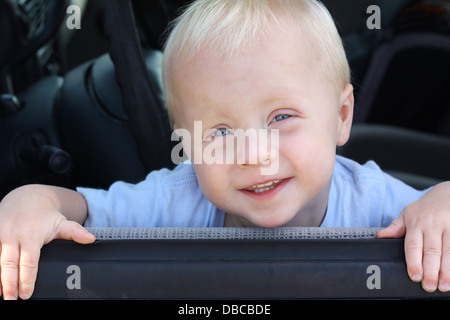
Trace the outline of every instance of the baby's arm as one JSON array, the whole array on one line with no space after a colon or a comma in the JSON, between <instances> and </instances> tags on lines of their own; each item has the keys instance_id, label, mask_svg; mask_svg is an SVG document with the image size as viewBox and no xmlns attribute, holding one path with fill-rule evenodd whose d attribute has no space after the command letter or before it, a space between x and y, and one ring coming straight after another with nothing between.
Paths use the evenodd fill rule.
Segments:
<instances>
[{"instance_id":1,"label":"baby's arm","mask_svg":"<svg viewBox=\"0 0 450 320\"><path fill-rule=\"evenodd\" d=\"M408 274L413 281L421 282L425 291L433 292L438 288L440 291L445 292L450 290L450 182L445 182L434 187L429 191L420 199L405 207L398 218L387 228L379 231L376 237L383 238L395 238L405 236L405 252Z\"/></svg>"},{"instance_id":2,"label":"baby's arm","mask_svg":"<svg viewBox=\"0 0 450 320\"><path fill-rule=\"evenodd\" d=\"M3 294L4 299L26 299L30 297L34 289L41 247L54 239L62 239L71 240L81 243L89 243L94 241L95 237L84 229L81 225L87 217L87 207L84 198L77 192L63 188L39 185L29 185L12 190L0 203L0 295Z\"/></svg>"}]
</instances>

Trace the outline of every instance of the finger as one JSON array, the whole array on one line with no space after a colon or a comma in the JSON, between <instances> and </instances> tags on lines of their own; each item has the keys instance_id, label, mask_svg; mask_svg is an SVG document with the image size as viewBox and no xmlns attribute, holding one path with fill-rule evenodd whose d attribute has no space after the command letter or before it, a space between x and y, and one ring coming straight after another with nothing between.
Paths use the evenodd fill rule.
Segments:
<instances>
[{"instance_id":1,"label":"finger","mask_svg":"<svg viewBox=\"0 0 450 320\"><path fill-rule=\"evenodd\" d=\"M62 224L57 236L57 238L74 241L82 244L86 244L91 243L95 240L95 236L79 224L75 222L71 221L66 221Z\"/></svg>"},{"instance_id":2,"label":"finger","mask_svg":"<svg viewBox=\"0 0 450 320\"><path fill-rule=\"evenodd\" d=\"M450 291L450 234L448 233L444 233L443 238L442 244L443 246L441 262L441 268L439 278L439 285L438 287L441 292L446 292Z\"/></svg>"},{"instance_id":3,"label":"finger","mask_svg":"<svg viewBox=\"0 0 450 320\"><path fill-rule=\"evenodd\" d=\"M20 247L19 277L19 297L22 299L26 299L30 298L34 290L35 283L37 276L39 256L40 256L40 246L36 247L33 243L29 245L25 244Z\"/></svg>"},{"instance_id":4,"label":"finger","mask_svg":"<svg viewBox=\"0 0 450 320\"><path fill-rule=\"evenodd\" d=\"M19 254L19 250L18 246L2 243L2 254L0 260L1 270L2 288L3 296L5 300L13 300L17 299L18 295L18 268Z\"/></svg>"},{"instance_id":5,"label":"finger","mask_svg":"<svg viewBox=\"0 0 450 320\"><path fill-rule=\"evenodd\" d=\"M423 252L423 233L419 230L410 229L405 236L404 244L405 250L405 258L407 266L407 271L409 276L412 281L418 282L422 280L423 276L422 262Z\"/></svg>"},{"instance_id":6,"label":"finger","mask_svg":"<svg viewBox=\"0 0 450 320\"><path fill-rule=\"evenodd\" d=\"M439 276L439 272L441 268L442 248L442 237L440 232L436 232L431 234L429 233L424 238L423 261L423 275L422 286L426 291L430 292L434 292L437 288Z\"/></svg>"},{"instance_id":7,"label":"finger","mask_svg":"<svg viewBox=\"0 0 450 320\"><path fill-rule=\"evenodd\" d=\"M404 236L406 232L406 228L403 214L399 214L401 215L391 223L388 227L377 232L376 237L379 238L400 238Z\"/></svg>"}]
</instances>

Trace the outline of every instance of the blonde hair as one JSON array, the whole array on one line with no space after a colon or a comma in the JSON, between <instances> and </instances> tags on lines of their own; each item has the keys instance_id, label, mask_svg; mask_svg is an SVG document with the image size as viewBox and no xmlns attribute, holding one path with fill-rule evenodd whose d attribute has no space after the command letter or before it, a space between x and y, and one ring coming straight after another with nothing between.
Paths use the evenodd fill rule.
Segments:
<instances>
[{"instance_id":1,"label":"blonde hair","mask_svg":"<svg viewBox=\"0 0 450 320\"><path fill-rule=\"evenodd\" d=\"M181 59L188 61L202 50L207 50L222 59L231 59L250 50L256 42L267 34L275 24L280 26L280 21L285 17L297 23L311 38L310 42L317 51L321 69L324 75L341 89L350 81L350 71L341 39L331 16L323 4L316 0L196 0L191 3L178 18L171 23L171 31L165 44L162 68L163 82L167 106L170 114L174 104L174 98L170 78L170 64L171 58Z\"/></svg>"}]
</instances>

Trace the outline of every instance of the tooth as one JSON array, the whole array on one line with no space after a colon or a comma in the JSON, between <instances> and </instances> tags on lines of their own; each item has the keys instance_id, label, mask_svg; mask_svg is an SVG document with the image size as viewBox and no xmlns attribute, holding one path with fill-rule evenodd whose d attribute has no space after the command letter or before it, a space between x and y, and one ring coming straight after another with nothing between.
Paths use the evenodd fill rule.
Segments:
<instances>
[{"instance_id":1,"label":"tooth","mask_svg":"<svg viewBox=\"0 0 450 320\"><path fill-rule=\"evenodd\" d=\"M260 188L271 185L272 184L270 181L269 183L264 184L260 184L256 186L259 188Z\"/></svg>"},{"instance_id":2,"label":"tooth","mask_svg":"<svg viewBox=\"0 0 450 320\"><path fill-rule=\"evenodd\" d=\"M281 180L276 180L268 182L264 184L262 184L254 185L253 188L259 188L268 187L279 182Z\"/></svg>"}]
</instances>

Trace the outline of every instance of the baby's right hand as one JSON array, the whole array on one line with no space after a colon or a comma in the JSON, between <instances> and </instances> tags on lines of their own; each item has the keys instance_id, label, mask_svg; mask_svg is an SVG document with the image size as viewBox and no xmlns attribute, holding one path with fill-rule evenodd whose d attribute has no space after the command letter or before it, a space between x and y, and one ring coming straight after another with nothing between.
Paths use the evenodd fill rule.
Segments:
<instances>
[{"instance_id":1,"label":"baby's right hand","mask_svg":"<svg viewBox=\"0 0 450 320\"><path fill-rule=\"evenodd\" d=\"M51 188L43 186L25 186L17 189L8 194L0 203L0 293L5 299L27 299L32 295L36 278L41 247L54 239L62 239L71 240L81 243L89 243L94 241L95 237L87 231L79 224L73 221L68 221L59 208L56 193L49 192Z\"/></svg>"}]
</instances>

